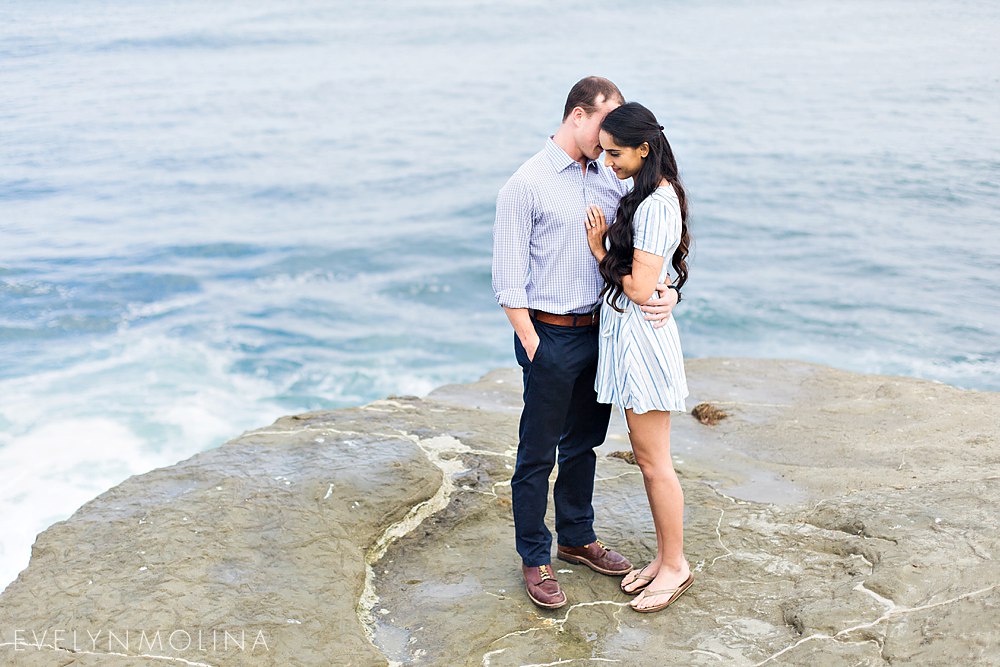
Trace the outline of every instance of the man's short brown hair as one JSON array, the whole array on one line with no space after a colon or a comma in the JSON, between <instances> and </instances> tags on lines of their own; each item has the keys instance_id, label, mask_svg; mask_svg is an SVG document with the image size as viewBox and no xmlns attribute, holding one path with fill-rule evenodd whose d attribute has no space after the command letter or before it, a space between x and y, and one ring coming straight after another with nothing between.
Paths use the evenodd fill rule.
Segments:
<instances>
[{"instance_id":1,"label":"man's short brown hair","mask_svg":"<svg viewBox=\"0 0 1000 667\"><path fill-rule=\"evenodd\" d=\"M617 101L623 105L625 101L623 95L615 84L608 79L601 77L591 76L580 80L574 85L570 91L565 104L563 120L565 121L575 107L580 107L589 115L596 111L600 96L606 101Z\"/></svg>"}]
</instances>

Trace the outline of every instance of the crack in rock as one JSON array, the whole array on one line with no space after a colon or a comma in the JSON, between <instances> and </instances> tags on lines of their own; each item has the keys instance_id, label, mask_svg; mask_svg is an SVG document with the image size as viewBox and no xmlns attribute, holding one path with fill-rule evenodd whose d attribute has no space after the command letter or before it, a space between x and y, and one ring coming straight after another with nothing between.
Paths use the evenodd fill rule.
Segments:
<instances>
[{"instance_id":1,"label":"crack in rock","mask_svg":"<svg viewBox=\"0 0 1000 667\"><path fill-rule=\"evenodd\" d=\"M282 436L286 435L312 432L328 435L342 435L355 437L369 435L366 433L358 431L343 430L331 428L327 426L304 426L300 428L268 430L261 429L248 432L240 437L250 437L260 435L269 435Z\"/></svg>"},{"instance_id":2,"label":"crack in rock","mask_svg":"<svg viewBox=\"0 0 1000 667\"><path fill-rule=\"evenodd\" d=\"M576 662L599 662L620 663L620 660L594 657L587 658L565 659L547 663L537 663L521 665L521 667L552 667L558 665L570 664Z\"/></svg>"},{"instance_id":3,"label":"crack in rock","mask_svg":"<svg viewBox=\"0 0 1000 667\"><path fill-rule=\"evenodd\" d=\"M534 627L526 629L511 632L504 635L491 642L491 644L498 642L510 637L528 634L545 629L540 627ZM483 667L490 667L490 663L492 656L501 654L507 651L507 647L490 651L484 654L481 663Z\"/></svg>"},{"instance_id":4,"label":"crack in rock","mask_svg":"<svg viewBox=\"0 0 1000 667\"><path fill-rule=\"evenodd\" d=\"M560 619L546 619L553 627L557 627L561 633L564 624L568 621L570 613L576 609L585 607L596 606L610 605L622 608L628 605L628 603L618 602L610 600L599 600L595 601L583 602L574 604L567 608L565 615Z\"/></svg>"},{"instance_id":5,"label":"crack in rock","mask_svg":"<svg viewBox=\"0 0 1000 667\"><path fill-rule=\"evenodd\" d=\"M627 476L637 475L641 475L641 471L637 470L624 472L610 477L595 478L595 483L600 482L610 481L616 479Z\"/></svg>"},{"instance_id":6,"label":"crack in rock","mask_svg":"<svg viewBox=\"0 0 1000 667\"><path fill-rule=\"evenodd\" d=\"M866 586L864 581L855 586L853 590L859 590L865 593L890 610L896 609L897 605L894 601L879 594Z\"/></svg>"},{"instance_id":7,"label":"crack in rock","mask_svg":"<svg viewBox=\"0 0 1000 667\"><path fill-rule=\"evenodd\" d=\"M444 458L444 454L470 453L471 449L452 436L438 436L426 439L401 431L397 435L385 437L402 437L414 443L424 453L428 460L442 472L442 483L433 496L413 506L403 518L387 527L369 549L366 555L366 571L364 588L356 608L356 612L367 639L381 653L385 654L378 645L375 637L377 621L373 610L380 600L375 590L375 575L373 565L383 558L388 548L392 543L410 533L426 520L447 506L455 489L454 476L465 470L464 463L458 458ZM400 664L389 660L390 665Z\"/></svg>"},{"instance_id":8,"label":"crack in rock","mask_svg":"<svg viewBox=\"0 0 1000 667\"><path fill-rule=\"evenodd\" d=\"M893 617L948 605L978 595L992 591L997 588L998 584L973 591L936 603L930 603L913 607L900 607L890 600L865 587L864 582L860 582L854 589L862 591L888 607L884 613L873 621L862 623L843 629L832 635L821 633L812 634L777 652L757 663L752 667L759 667L769 662L807 642L815 640L827 640L840 641L840 637L856 631L871 628ZM872 641L879 645L881 654L881 644L872 638L861 642L848 642L852 643L866 643Z\"/></svg>"},{"instance_id":9,"label":"crack in rock","mask_svg":"<svg viewBox=\"0 0 1000 667\"><path fill-rule=\"evenodd\" d=\"M490 667L490 663L491 659L494 655L499 655L506 652L506 648L490 651L483 655L482 661L481 663L482 667Z\"/></svg>"},{"instance_id":10,"label":"crack in rock","mask_svg":"<svg viewBox=\"0 0 1000 667\"><path fill-rule=\"evenodd\" d=\"M562 632L564 624L568 621L569 616L575 609L594 606L612 605L619 608L615 610L615 618L617 622L616 632L621 630L621 620L618 614L629 604L610 600L599 600L573 604L567 608L564 616L560 619L554 619L542 617L538 617L542 623L541 625L508 633L491 641L490 646L508 638L536 632L554 629L558 632ZM490 650L482 656L481 663L483 667L490 667L492 657L504 653L508 648ZM589 661L620 662L619 660L592 657L588 658L569 659L551 663L543 663L547 665L565 664L582 660ZM528 664L521 667L532 667ZM534 667L542 667L542 665L535 665Z\"/></svg>"},{"instance_id":11,"label":"crack in rock","mask_svg":"<svg viewBox=\"0 0 1000 667\"><path fill-rule=\"evenodd\" d=\"M714 658L721 662L725 662L726 658L719 654L709 651L701 649L693 649L688 652L694 654L706 655Z\"/></svg>"},{"instance_id":12,"label":"crack in rock","mask_svg":"<svg viewBox=\"0 0 1000 667\"><path fill-rule=\"evenodd\" d=\"M722 539L721 530L721 525L725 515L725 509L720 509L720 515L716 525L715 530L720 547L726 551L726 553L716 557L707 565L704 559L700 560L694 567L694 571L698 572L702 572L708 568L714 566L717 561L735 555L725 544ZM704 484L716 494L736 505L743 504L747 504L723 493L710 484L706 483Z\"/></svg>"},{"instance_id":13,"label":"crack in rock","mask_svg":"<svg viewBox=\"0 0 1000 667\"><path fill-rule=\"evenodd\" d=\"M367 411L393 413L399 410L408 410L412 411L417 410L417 407L411 404L403 403L390 399L381 399L359 408Z\"/></svg>"},{"instance_id":14,"label":"crack in rock","mask_svg":"<svg viewBox=\"0 0 1000 667\"><path fill-rule=\"evenodd\" d=\"M862 554L858 553L850 553L849 557L853 558L857 558L863 561L869 568L869 573L873 575L875 568L875 564L868 560L869 559Z\"/></svg>"}]
</instances>

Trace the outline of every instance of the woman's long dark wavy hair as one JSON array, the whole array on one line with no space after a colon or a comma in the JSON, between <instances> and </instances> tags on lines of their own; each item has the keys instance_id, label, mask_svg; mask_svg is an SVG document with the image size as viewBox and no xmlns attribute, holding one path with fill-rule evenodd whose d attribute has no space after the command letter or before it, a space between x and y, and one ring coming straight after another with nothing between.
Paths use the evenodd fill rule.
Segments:
<instances>
[{"instance_id":1,"label":"woman's long dark wavy hair","mask_svg":"<svg viewBox=\"0 0 1000 667\"><path fill-rule=\"evenodd\" d=\"M633 178L633 189L620 200L614 224L609 228L610 249L598 267L606 284L601 294L614 309L623 312L616 304L619 296L624 294L622 276L630 274L632 269L634 233L632 221L638 205L655 191L664 178L673 186L679 201L682 223L680 242L672 258L672 264L677 277L675 284L680 290L688 278L687 257L690 241L687 224L687 203L686 194L679 177L676 163L671 147L653 113L638 102L629 102L610 112L603 122L601 129L611 135L619 146L637 148L645 142L649 144L649 152L639 171Z\"/></svg>"}]
</instances>

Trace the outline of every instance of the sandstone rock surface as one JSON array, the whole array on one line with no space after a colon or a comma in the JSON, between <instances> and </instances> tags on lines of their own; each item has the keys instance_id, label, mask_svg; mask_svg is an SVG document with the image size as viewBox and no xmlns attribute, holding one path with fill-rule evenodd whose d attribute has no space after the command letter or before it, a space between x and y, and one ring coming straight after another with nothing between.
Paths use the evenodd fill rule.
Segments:
<instances>
[{"instance_id":1,"label":"sandstone rock surface","mask_svg":"<svg viewBox=\"0 0 1000 667\"><path fill-rule=\"evenodd\" d=\"M443 387L425 398L395 397L360 408L287 417L173 466L130 478L38 536L29 567L0 595L0 665L534 665L615 663L625 665L1000 665L1000 520L1000 396L911 379L858 375L798 362L715 359L689 361L690 406L708 400L731 415L710 427L688 415L674 414L673 452L686 496L686 549L698 581L671 609L650 616L633 613L615 580L555 559L553 563L571 603L558 611L541 611L525 598L513 545L509 481L513 466L520 399L519 371L495 371L474 384ZM596 502L598 535L638 563L654 555L655 539L638 468L608 453L629 448L617 419L599 456Z\"/></svg>"}]
</instances>

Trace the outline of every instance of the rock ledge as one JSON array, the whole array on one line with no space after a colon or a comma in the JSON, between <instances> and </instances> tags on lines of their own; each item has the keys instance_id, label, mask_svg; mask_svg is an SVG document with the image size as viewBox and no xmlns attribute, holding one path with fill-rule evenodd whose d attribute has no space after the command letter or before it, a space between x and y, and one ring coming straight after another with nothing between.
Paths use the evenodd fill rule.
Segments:
<instances>
[{"instance_id":1,"label":"rock ledge","mask_svg":"<svg viewBox=\"0 0 1000 667\"><path fill-rule=\"evenodd\" d=\"M962 390L921 380L853 374L799 362L713 359L689 361L690 405L708 400L730 416L710 427L688 415L674 414L673 451L686 496L686 550L699 579L675 606L654 616L631 613L616 580L554 560L571 605L550 613L535 608L524 596L513 545L509 481L515 453L521 382L516 370L494 371L474 384L445 386L425 398L395 397L359 408L287 417L178 464L130 478L39 535L29 565L0 597L0 663L16 665L508 665L607 662L634 665L1000 664L1000 525L1000 395ZM638 468L609 453L629 449L620 424L615 423L599 459L596 499L599 536L638 562L653 557L655 541Z\"/></svg>"}]
</instances>

